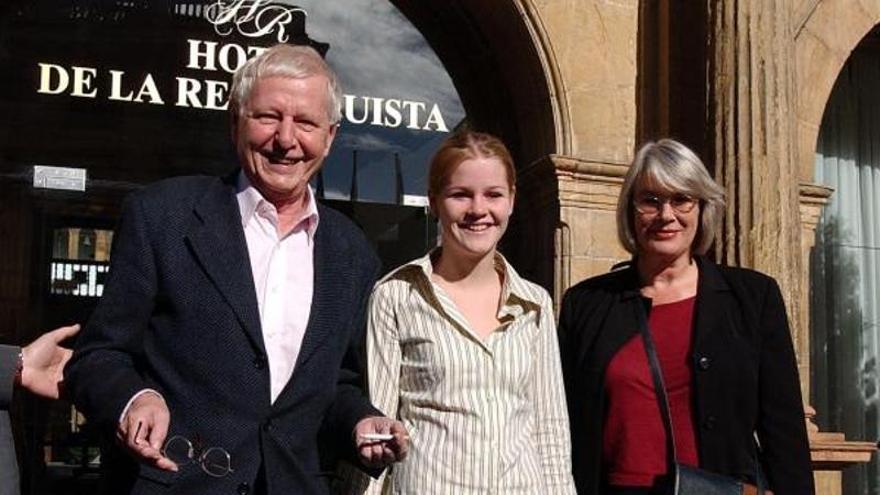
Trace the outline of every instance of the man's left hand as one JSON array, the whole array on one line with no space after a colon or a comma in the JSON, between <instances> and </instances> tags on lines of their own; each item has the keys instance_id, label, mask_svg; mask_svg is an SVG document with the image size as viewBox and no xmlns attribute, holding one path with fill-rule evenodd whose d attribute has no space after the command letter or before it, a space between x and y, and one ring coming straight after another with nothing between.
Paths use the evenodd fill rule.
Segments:
<instances>
[{"instance_id":1,"label":"man's left hand","mask_svg":"<svg viewBox=\"0 0 880 495\"><path fill-rule=\"evenodd\" d=\"M387 417L374 416L365 418L358 422L353 433L361 462L366 466L372 468L381 468L404 459L408 453L410 438L405 428L401 422ZM376 439L381 435L391 435L391 439Z\"/></svg>"}]
</instances>

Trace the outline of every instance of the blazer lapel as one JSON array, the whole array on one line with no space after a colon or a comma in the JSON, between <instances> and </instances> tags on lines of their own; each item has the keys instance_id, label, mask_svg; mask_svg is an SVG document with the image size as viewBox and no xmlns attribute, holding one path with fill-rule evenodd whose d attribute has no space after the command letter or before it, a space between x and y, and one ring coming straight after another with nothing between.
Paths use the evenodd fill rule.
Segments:
<instances>
[{"instance_id":1,"label":"blazer lapel","mask_svg":"<svg viewBox=\"0 0 880 495\"><path fill-rule=\"evenodd\" d=\"M227 178L223 184L211 188L197 204L193 211L196 219L186 239L196 259L234 312L238 320L255 347L265 353L260 324L258 306L246 242L241 224L241 217L235 197L234 179Z\"/></svg>"},{"instance_id":2,"label":"blazer lapel","mask_svg":"<svg viewBox=\"0 0 880 495\"><path fill-rule=\"evenodd\" d=\"M602 370L606 369L611 360L624 345L639 334L637 313L639 304L646 304L639 290L637 276L628 277L626 288L615 296L619 298L612 306L606 321L602 328L608 335L603 335L597 348L596 358Z\"/></svg>"},{"instance_id":3,"label":"blazer lapel","mask_svg":"<svg viewBox=\"0 0 880 495\"><path fill-rule=\"evenodd\" d=\"M338 234L331 216L324 213L325 208L319 205L320 221L315 235L314 258L314 277L313 296L308 323L292 375L271 407L277 412L288 408L293 398L293 392L297 383L307 383L302 371L308 360L316 354L316 350L331 336L343 330L340 326L350 312L359 310L355 305L360 301L353 301L349 295L356 276L351 269L352 256L346 239Z\"/></svg>"},{"instance_id":4,"label":"blazer lapel","mask_svg":"<svg viewBox=\"0 0 880 495\"><path fill-rule=\"evenodd\" d=\"M699 270L699 276L694 319L694 350L705 348L706 338L716 332L715 329L724 324L727 318L727 313L722 309L729 307L724 300L726 293L731 290L719 269L713 262L698 256L696 258Z\"/></svg>"},{"instance_id":5,"label":"blazer lapel","mask_svg":"<svg viewBox=\"0 0 880 495\"><path fill-rule=\"evenodd\" d=\"M588 339L580 342L580 349L578 355L580 366L584 369L604 370L610 361L620 348L634 336L638 334L638 321L636 317L637 304L643 301L639 289L639 278L635 269L633 264L617 273L618 277L607 291L609 300L606 304L607 308L597 323L592 323L599 329L591 334L582 330L582 339Z\"/></svg>"},{"instance_id":6,"label":"blazer lapel","mask_svg":"<svg viewBox=\"0 0 880 495\"><path fill-rule=\"evenodd\" d=\"M292 376L296 376L297 372L314 353L317 348L331 335L339 330L339 321L347 319L340 316L359 309L354 305L360 303L348 297L352 283L357 283L355 276L351 269L352 255L349 251L347 240L340 236L333 225L331 216L323 213L324 207L319 206L320 222L315 235L314 258L314 278L313 297L309 319Z\"/></svg>"}]
</instances>

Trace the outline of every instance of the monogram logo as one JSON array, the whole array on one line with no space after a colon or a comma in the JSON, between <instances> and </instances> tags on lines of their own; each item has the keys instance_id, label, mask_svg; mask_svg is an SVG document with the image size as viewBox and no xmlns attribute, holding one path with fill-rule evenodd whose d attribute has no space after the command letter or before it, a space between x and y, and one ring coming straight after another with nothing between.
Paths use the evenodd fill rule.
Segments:
<instances>
[{"instance_id":1,"label":"monogram logo","mask_svg":"<svg viewBox=\"0 0 880 495\"><path fill-rule=\"evenodd\" d=\"M297 7L291 7L273 3L269 0L234 0L230 1L218 0L213 4L209 5L205 11L205 17L213 25L216 32L222 36L227 36L235 31L244 36L256 38L275 32L278 43L287 42L290 37L286 27L293 21L295 13L307 14L304 9Z\"/></svg>"}]
</instances>

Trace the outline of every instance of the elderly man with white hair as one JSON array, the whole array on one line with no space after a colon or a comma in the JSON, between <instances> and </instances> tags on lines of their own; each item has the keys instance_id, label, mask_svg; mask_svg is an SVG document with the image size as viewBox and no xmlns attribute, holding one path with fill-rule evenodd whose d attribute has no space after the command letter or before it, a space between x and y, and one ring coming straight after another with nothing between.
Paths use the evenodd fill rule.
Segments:
<instances>
[{"instance_id":1,"label":"elderly man with white hair","mask_svg":"<svg viewBox=\"0 0 880 495\"><path fill-rule=\"evenodd\" d=\"M377 468L405 457L409 438L400 422L382 416L364 396L357 349L363 336L365 304L381 265L361 232L343 215L317 203L308 182L328 156L340 119L341 92L332 71L312 48L279 44L250 60L235 74L229 97L233 138L241 169L229 177L181 177L160 182L128 197L115 241L111 270L101 302L86 327L66 374L76 404L90 420L114 429L118 440L138 462L114 466L108 484L113 494L325 494L329 489L322 461L328 453L343 455L365 468ZM105 454L104 463L119 462Z\"/></svg>"}]
</instances>

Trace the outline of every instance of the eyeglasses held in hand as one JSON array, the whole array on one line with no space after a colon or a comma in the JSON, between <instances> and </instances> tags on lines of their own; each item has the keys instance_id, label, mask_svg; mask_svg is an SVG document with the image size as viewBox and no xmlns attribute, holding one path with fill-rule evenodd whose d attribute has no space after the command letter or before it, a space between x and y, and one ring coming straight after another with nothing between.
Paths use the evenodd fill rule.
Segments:
<instances>
[{"instance_id":1,"label":"eyeglasses held in hand","mask_svg":"<svg viewBox=\"0 0 880 495\"><path fill-rule=\"evenodd\" d=\"M693 210L699 201L695 198L683 193L676 193L666 197L651 193L643 193L636 196L633 200L633 204L638 212L645 215L657 215L662 209L664 204L668 203L675 212L682 213L688 213Z\"/></svg>"},{"instance_id":2,"label":"eyeglasses held in hand","mask_svg":"<svg viewBox=\"0 0 880 495\"><path fill-rule=\"evenodd\" d=\"M197 462L205 473L214 477L223 477L234 471L231 467L231 456L226 450L220 447L211 447L204 449L198 436L194 437L195 441L191 441L185 437L177 435L166 441L161 453L179 466L183 466Z\"/></svg>"}]
</instances>

